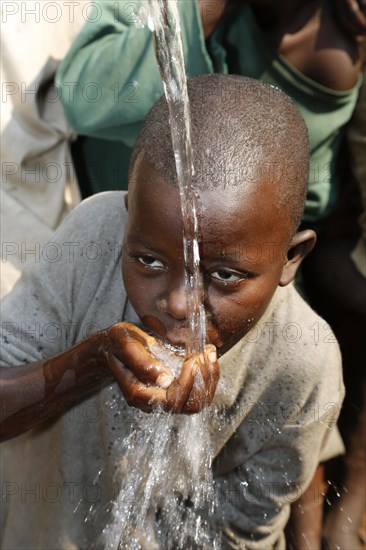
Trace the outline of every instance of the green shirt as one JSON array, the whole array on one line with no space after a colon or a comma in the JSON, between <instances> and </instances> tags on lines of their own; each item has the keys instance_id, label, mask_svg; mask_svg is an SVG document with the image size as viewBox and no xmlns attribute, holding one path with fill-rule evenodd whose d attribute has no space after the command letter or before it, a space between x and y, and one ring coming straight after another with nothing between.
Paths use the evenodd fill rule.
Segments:
<instances>
[{"instance_id":1,"label":"green shirt","mask_svg":"<svg viewBox=\"0 0 366 550\"><path fill-rule=\"evenodd\" d=\"M151 32L146 28L135 27L135 15L130 11L137 5L127 0L95 2L94 10L59 68L56 80L67 118L76 133L87 137L82 143L82 152L93 192L116 189L127 189L127 178L130 155L142 121L163 90L155 59ZM274 50L259 27L249 6L244 6L234 19L221 23L206 44L196 1L178 0L187 76L216 72L241 74L262 80L277 86L293 98L304 117L308 128L311 152L309 186L304 221L314 222L325 218L331 211L337 199L340 183L336 163L343 127L348 122L354 109L362 76L352 90L339 92L324 87L301 74Z\"/></svg>"}]
</instances>

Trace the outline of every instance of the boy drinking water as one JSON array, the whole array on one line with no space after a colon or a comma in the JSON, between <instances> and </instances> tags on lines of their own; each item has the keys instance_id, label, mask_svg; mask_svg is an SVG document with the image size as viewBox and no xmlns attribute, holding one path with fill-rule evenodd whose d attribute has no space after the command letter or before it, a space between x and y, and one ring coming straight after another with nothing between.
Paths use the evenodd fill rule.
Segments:
<instances>
[{"instance_id":1,"label":"boy drinking water","mask_svg":"<svg viewBox=\"0 0 366 550\"><path fill-rule=\"evenodd\" d=\"M84 522L91 504L101 510L116 497L112 479L123 477L123 460L112 443L129 435L137 408L150 412L158 405L169 412L195 413L211 402L222 410L220 430L210 427L214 452L213 473L220 503L211 521L212 529L220 535L223 548L284 548L283 530L289 514L289 505L310 482L331 426L336 420L344 393L338 344L327 333L327 340L314 338L314 327L325 325L290 285L301 262L316 242L313 230L297 232L305 200L308 165L307 133L302 118L290 100L280 90L244 77L209 75L189 80L195 172L194 183L200 202L200 256L204 285L208 343L204 354L186 358L181 373L176 376L150 353L161 341L175 347L185 346L188 335L181 218L167 107L163 97L149 114L138 138L131 163L129 193L112 192L94 196L73 212L54 236L53 247L59 254L44 254L3 302L2 383L2 432L4 439L30 431L4 444L3 500L5 513L2 548L88 548L98 539L108 520L103 513L95 514L92 522Z\"/></svg>"}]
</instances>

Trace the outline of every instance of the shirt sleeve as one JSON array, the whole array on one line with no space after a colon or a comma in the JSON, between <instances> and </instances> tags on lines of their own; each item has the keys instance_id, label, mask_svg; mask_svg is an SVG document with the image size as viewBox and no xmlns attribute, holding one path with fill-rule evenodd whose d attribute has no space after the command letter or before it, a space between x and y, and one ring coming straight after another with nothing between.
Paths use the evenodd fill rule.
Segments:
<instances>
[{"instance_id":1,"label":"shirt sleeve","mask_svg":"<svg viewBox=\"0 0 366 550\"><path fill-rule=\"evenodd\" d=\"M34 263L25 267L21 277L11 292L1 302L2 319L1 324L1 366L11 367L34 362L61 352L65 347L67 328L69 324L70 316L67 304L67 276L61 265L60 261L48 262L47 257L43 258L41 253L52 254L61 246L56 233L52 241L44 247L35 247L34 252Z\"/></svg>"},{"instance_id":2,"label":"shirt sleeve","mask_svg":"<svg viewBox=\"0 0 366 550\"><path fill-rule=\"evenodd\" d=\"M11 367L40 360L58 354L92 333L105 327L91 311L99 312L96 302L99 290L109 286L119 260L121 245L116 239L116 235L123 237L122 213L124 209L123 204L123 193L116 192L97 195L81 203L65 220L47 243L43 246L39 246L35 243L22 275L12 291L1 301L1 366ZM122 296L122 278L119 284Z\"/></svg>"},{"instance_id":3,"label":"shirt sleeve","mask_svg":"<svg viewBox=\"0 0 366 550\"><path fill-rule=\"evenodd\" d=\"M67 118L75 132L84 135L112 140L121 140L131 147L136 136L136 124L142 121L152 106L163 93L163 89L154 53L152 33L147 27L137 28L136 23L140 2L132 2L128 0L110 1L94 1L92 13L61 64L56 75L56 82ZM209 58L205 48L203 33L196 2L185 1L177 3L180 14L187 73L191 76L209 72Z\"/></svg>"}]
</instances>

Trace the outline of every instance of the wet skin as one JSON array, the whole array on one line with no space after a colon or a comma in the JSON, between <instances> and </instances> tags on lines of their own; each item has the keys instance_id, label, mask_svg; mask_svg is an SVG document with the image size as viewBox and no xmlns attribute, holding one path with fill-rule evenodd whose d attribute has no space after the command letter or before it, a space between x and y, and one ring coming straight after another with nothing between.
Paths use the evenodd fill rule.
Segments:
<instances>
[{"instance_id":1,"label":"wet skin","mask_svg":"<svg viewBox=\"0 0 366 550\"><path fill-rule=\"evenodd\" d=\"M200 193L200 248L202 271L204 282L208 341L216 346L220 356L232 347L263 315L278 285L288 284L293 278L304 253L308 252L315 242L314 232L308 231L297 234L292 243L290 222L286 213L278 208L275 188L269 181L260 181L250 187L243 186L239 189L207 190ZM178 189L167 183L143 157L138 160L137 176L138 184L132 186L127 200L128 216L122 259L123 279L131 303L147 329L157 336L176 346L183 346L187 340L187 305L185 289L181 214ZM295 245L289 261L287 254L291 244Z\"/></svg>"}]
</instances>

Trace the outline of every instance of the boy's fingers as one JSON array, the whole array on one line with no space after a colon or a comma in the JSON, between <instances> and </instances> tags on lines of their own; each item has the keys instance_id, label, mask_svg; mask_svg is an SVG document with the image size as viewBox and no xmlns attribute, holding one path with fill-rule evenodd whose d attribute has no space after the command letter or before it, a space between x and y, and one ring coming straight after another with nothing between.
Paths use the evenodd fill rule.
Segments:
<instances>
[{"instance_id":1,"label":"boy's fingers","mask_svg":"<svg viewBox=\"0 0 366 550\"><path fill-rule=\"evenodd\" d=\"M119 323L109 329L108 334L111 344L107 352L110 368L121 388L123 394L129 405L134 406L146 412L151 412L156 405L160 405L165 410L177 413L181 412L191 414L200 411L205 404L211 403L214 395L219 377L219 370L215 345L206 345L204 353L192 355L184 361L179 377L175 379L170 369L155 358L149 348L158 345L155 339L134 326L127 323Z\"/></svg>"},{"instance_id":2,"label":"boy's fingers","mask_svg":"<svg viewBox=\"0 0 366 550\"><path fill-rule=\"evenodd\" d=\"M212 388L215 384L217 368L218 368L217 360L216 349L214 345L209 344L205 346L204 353L200 353L195 356L201 377L201 380L198 375L196 378L197 380L195 386L198 390L201 390L206 393L209 392L211 394Z\"/></svg>"},{"instance_id":3,"label":"boy's fingers","mask_svg":"<svg viewBox=\"0 0 366 550\"><path fill-rule=\"evenodd\" d=\"M160 386L166 388L173 382L174 376L168 367L162 364L155 358L149 352L140 342L127 342L122 348L120 353L118 353L118 357L124 364L127 368L131 370L140 381L151 384Z\"/></svg>"},{"instance_id":4,"label":"boy's fingers","mask_svg":"<svg viewBox=\"0 0 366 550\"><path fill-rule=\"evenodd\" d=\"M199 366L199 373L197 373L195 383L188 399L185 404L182 412L191 414L199 412L205 404L210 404L214 396L219 378L219 366L217 360L216 348L212 345L207 345L205 348L204 354L201 354L196 357L196 361Z\"/></svg>"},{"instance_id":5,"label":"boy's fingers","mask_svg":"<svg viewBox=\"0 0 366 550\"><path fill-rule=\"evenodd\" d=\"M204 353L196 354L194 357L199 369L200 378L197 372L196 378L195 389L203 394L207 395L209 397L213 394L216 388L219 377L219 367L217 361L217 355L215 345L209 344L205 346Z\"/></svg>"},{"instance_id":6,"label":"boy's fingers","mask_svg":"<svg viewBox=\"0 0 366 550\"><path fill-rule=\"evenodd\" d=\"M206 345L204 355L205 353L205 361L201 373L203 369L207 374L207 383L206 388L207 402L209 403L212 401L217 385L220 376L219 367L217 360L217 356L216 347L210 344Z\"/></svg>"},{"instance_id":7,"label":"boy's fingers","mask_svg":"<svg viewBox=\"0 0 366 550\"><path fill-rule=\"evenodd\" d=\"M120 323L110 328L108 333L112 341L112 345L109 351L113 353L126 367L132 371L139 380L145 383L156 385L166 388L172 383L174 377L169 368L158 361L151 353L148 346L154 343L156 344L155 339L151 337L133 325L126 323Z\"/></svg>"},{"instance_id":8,"label":"boy's fingers","mask_svg":"<svg viewBox=\"0 0 366 550\"><path fill-rule=\"evenodd\" d=\"M178 378L174 380L174 381L168 389L166 393L167 397L167 409L174 412L181 412L189 396L195 381L195 376L197 368L197 364L194 355L185 360Z\"/></svg>"},{"instance_id":9,"label":"boy's fingers","mask_svg":"<svg viewBox=\"0 0 366 550\"><path fill-rule=\"evenodd\" d=\"M151 412L157 404L165 408L166 400L166 390L155 386L147 386L137 379L135 375L127 368L115 357L111 355L110 362L112 371L121 389L123 395L129 405L140 409L145 412Z\"/></svg>"},{"instance_id":10,"label":"boy's fingers","mask_svg":"<svg viewBox=\"0 0 366 550\"><path fill-rule=\"evenodd\" d=\"M108 329L108 333L112 338L116 342L122 343L124 341L128 341L129 339L132 341L138 341L146 347L148 347L153 344L156 344L156 340L151 336L136 326L130 323L126 322L117 323Z\"/></svg>"}]
</instances>

